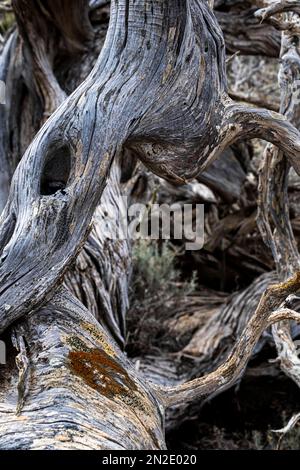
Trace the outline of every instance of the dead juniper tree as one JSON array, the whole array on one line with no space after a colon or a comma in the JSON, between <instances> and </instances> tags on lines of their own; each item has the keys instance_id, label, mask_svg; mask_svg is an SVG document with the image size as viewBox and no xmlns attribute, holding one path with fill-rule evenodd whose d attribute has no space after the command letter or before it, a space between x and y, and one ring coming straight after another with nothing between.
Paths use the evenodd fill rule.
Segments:
<instances>
[{"instance_id":1,"label":"dead juniper tree","mask_svg":"<svg viewBox=\"0 0 300 470\"><path fill-rule=\"evenodd\" d=\"M228 146L241 139L261 138L270 142L280 149L296 172L300 174L300 132L281 114L235 102L228 95L225 67L225 45L222 32L212 9L213 2L202 0L112 0L108 31L92 28L93 20L100 25L104 18L95 11L95 6L106 6L107 2L57 0L41 3L35 0L12 0L12 6L18 26L7 38L1 54L0 79L7 83L7 105L1 109L0 154L2 169L1 203L5 203L0 222L0 330L4 338L12 340L7 366L1 368L0 447L19 449L165 449L164 416L166 408L193 400L200 400L231 385L240 377L262 332L269 326L284 320L300 320L299 314L284 304L285 300L300 289L299 269L286 281L267 288L229 355L216 370L200 378L172 386L165 386L148 381L140 374L122 351L125 337L124 320L128 301L127 283L130 270L130 247L128 243L108 242L101 237L101 226L107 217L106 204L116 200L122 186L131 194L130 175L137 159L155 174L174 184L184 184L202 173Z\"/></svg>"}]
</instances>

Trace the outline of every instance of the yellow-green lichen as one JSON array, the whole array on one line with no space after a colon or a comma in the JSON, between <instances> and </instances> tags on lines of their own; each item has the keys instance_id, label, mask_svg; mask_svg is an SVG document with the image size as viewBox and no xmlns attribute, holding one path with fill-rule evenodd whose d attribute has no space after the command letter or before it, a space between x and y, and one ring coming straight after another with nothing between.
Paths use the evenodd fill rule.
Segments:
<instances>
[{"instance_id":1,"label":"yellow-green lichen","mask_svg":"<svg viewBox=\"0 0 300 470\"><path fill-rule=\"evenodd\" d=\"M104 334L92 324L85 322L81 322L81 326L84 330L89 332L93 337L93 338L97 340L105 352L110 356L114 357L116 354L114 350L110 344L108 342Z\"/></svg>"},{"instance_id":2,"label":"yellow-green lichen","mask_svg":"<svg viewBox=\"0 0 300 470\"><path fill-rule=\"evenodd\" d=\"M72 348L78 351L85 351L85 352L89 351L89 349L87 345L78 337L74 335L70 336L68 336L66 340L67 344Z\"/></svg>"}]
</instances>

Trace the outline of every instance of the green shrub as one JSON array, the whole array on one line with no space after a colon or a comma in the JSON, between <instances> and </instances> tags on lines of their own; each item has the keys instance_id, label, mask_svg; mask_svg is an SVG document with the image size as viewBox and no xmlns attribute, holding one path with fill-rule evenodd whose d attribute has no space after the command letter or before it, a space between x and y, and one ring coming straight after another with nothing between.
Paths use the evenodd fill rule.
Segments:
<instances>
[{"instance_id":1,"label":"green shrub","mask_svg":"<svg viewBox=\"0 0 300 470\"><path fill-rule=\"evenodd\" d=\"M133 252L133 279L132 288L135 295L139 298L151 297L162 294L162 292L168 292L171 296L176 290L174 283L179 280L180 273L175 268L175 253L167 243L163 243L159 248L158 244L151 241L141 240L135 244Z\"/></svg>"},{"instance_id":2,"label":"green shrub","mask_svg":"<svg viewBox=\"0 0 300 470\"><path fill-rule=\"evenodd\" d=\"M176 259L177 253L170 243L166 241L156 241L140 240L135 243L133 251L133 272L130 295L130 308L127 318L128 334L127 349L130 355L134 356L156 351L165 348L169 350L176 349L174 338L170 338L164 321L174 313L168 305L168 301L178 296L190 295L195 289L196 283L196 277L193 272L189 281L182 281L180 272L176 267Z\"/></svg>"},{"instance_id":3,"label":"green shrub","mask_svg":"<svg viewBox=\"0 0 300 470\"><path fill-rule=\"evenodd\" d=\"M15 22L15 17L13 13L11 12L5 12L0 15L0 34L3 35L10 29Z\"/></svg>"}]
</instances>

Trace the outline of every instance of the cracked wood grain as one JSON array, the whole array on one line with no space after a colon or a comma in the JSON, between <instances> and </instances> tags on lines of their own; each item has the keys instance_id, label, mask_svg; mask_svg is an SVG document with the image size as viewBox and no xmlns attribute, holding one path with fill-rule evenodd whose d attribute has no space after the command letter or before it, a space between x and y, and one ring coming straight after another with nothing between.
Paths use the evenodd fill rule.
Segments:
<instances>
[{"instance_id":1,"label":"cracked wood grain","mask_svg":"<svg viewBox=\"0 0 300 470\"><path fill-rule=\"evenodd\" d=\"M225 71L225 52L223 37L214 15L204 2L196 0L186 2L175 0L162 3L153 0L149 3L126 1L112 2L110 25L104 47L93 70L84 83L68 98L59 107L41 129L26 152L13 178L9 199L2 216L0 236L2 256L0 271L0 331L4 330L10 323L44 301L57 284L85 241L92 216L104 189L112 162L124 147L132 148L152 171L174 182L182 182L193 177L203 170L230 144L243 137L260 137L271 141L284 150L295 169L299 171L300 134L285 118L273 112L248 108L236 104L228 98ZM51 194L43 194L43 178L52 178L52 186L63 183L64 188ZM57 157L62 162L65 181L58 181L55 171Z\"/></svg>"},{"instance_id":2,"label":"cracked wood grain","mask_svg":"<svg viewBox=\"0 0 300 470\"><path fill-rule=\"evenodd\" d=\"M258 224L263 238L266 244L271 250L276 266L279 278L283 280L287 278L295 271L299 269L300 263L300 257L290 220L288 194L288 181L290 166L285 154L273 146L268 146L265 151L261 170L259 187ZM300 122L300 108L298 100L300 89L297 85L300 75L300 52L299 43L300 37L294 28L289 28L287 24L299 24L299 2L283 2L276 2L257 12L257 15L264 19L276 13L281 13L291 8L291 13L285 13L283 19L288 29L282 33L281 62L279 77L279 81L281 89L281 111L293 124L299 128ZM283 322L273 326L272 331L278 354L278 357L282 370L300 387L300 362L295 345L292 338L290 322Z\"/></svg>"},{"instance_id":3,"label":"cracked wood grain","mask_svg":"<svg viewBox=\"0 0 300 470\"><path fill-rule=\"evenodd\" d=\"M149 449L165 448L162 404L168 406L186 399L195 399L235 380L243 369L262 330L272 323L286 318L299 319L299 315L288 309L273 312L288 294L299 288L299 277L266 293L227 362L212 375L172 389L162 390L144 382L130 363L91 314L67 292L57 289L65 273L82 248L90 232L92 219L107 184L113 165L125 149L130 149L155 173L174 183L183 183L195 177L219 156L226 147L242 138L260 137L273 143L284 151L295 170L300 173L300 133L280 114L237 104L228 97L225 69L225 46L222 33L215 16L205 0L148 0L116 0L111 3L110 23L105 43L94 69L83 83L62 103L45 123L28 148L13 177L9 197L0 222L0 333L17 321L24 323L26 341L28 345L30 384L29 391L24 395L22 364L16 378L21 386L20 416L15 416L17 397L10 403L10 389L1 401L0 414L5 431L0 440L1 448L108 448ZM40 336L41 327L45 333L45 337Z\"/></svg>"}]
</instances>

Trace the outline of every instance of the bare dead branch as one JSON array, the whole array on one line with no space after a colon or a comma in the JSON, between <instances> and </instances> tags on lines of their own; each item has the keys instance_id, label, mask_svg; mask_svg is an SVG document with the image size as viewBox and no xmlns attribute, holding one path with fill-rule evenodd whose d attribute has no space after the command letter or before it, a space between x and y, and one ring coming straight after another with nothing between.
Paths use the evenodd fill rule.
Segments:
<instances>
[{"instance_id":1,"label":"bare dead branch","mask_svg":"<svg viewBox=\"0 0 300 470\"><path fill-rule=\"evenodd\" d=\"M240 50L240 54L263 55L270 57L278 57L280 49L280 35L276 29L270 24L261 24L260 19L255 17L254 13L259 5L255 2L247 0L236 0L233 2L226 0L219 0L215 5L215 13L224 34L227 50L230 54Z\"/></svg>"},{"instance_id":2,"label":"bare dead branch","mask_svg":"<svg viewBox=\"0 0 300 470\"><path fill-rule=\"evenodd\" d=\"M205 376L175 387L171 387L165 388L157 387L158 392L163 398L166 407L175 405L208 396L218 390L226 388L235 382L239 377L247 364L249 358L255 345L263 330L274 323L284 320L291 320L300 321L300 314L289 309L282 309L276 310L288 295L292 294L298 291L300 287L300 273L297 274L286 282L281 284L270 286L263 295L255 313L245 328L228 359L215 371Z\"/></svg>"},{"instance_id":3,"label":"bare dead branch","mask_svg":"<svg viewBox=\"0 0 300 470\"><path fill-rule=\"evenodd\" d=\"M296 426L299 421L300 417L300 413L297 414L291 417L287 424L287 425L280 429L276 430L272 430L272 432L281 434L281 435L278 441L277 448L279 450L281 446L281 444L286 434L290 432Z\"/></svg>"},{"instance_id":4,"label":"bare dead branch","mask_svg":"<svg viewBox=\"0 0 300 470\"><path fill-rule=\"evenodd\" d=\"M256 106L268 109L275 112L278 112L279 110L277 105L268 101L264 98L260 96L256 96L251 93L235 92L237 91L230 90L229 93L230 98L231 98L236 101L240 101L243 102Z\"/></svg>"},{"instance_id":5,"label":"bare dead branch","mask_svg":"<svg viewBox=\"0 0 300 470\"><path fill-rule=\"evenodd\" d=\"M298 270L300 265L300 257L290 221L288 194L288 176L290 168L284 154L271 146L267 146L260 175L258 209L258 225L265 242L271 249L276 265L279 277L285 280L294 270ZM281 64L279 78L281 89L281 111L295 126L300 124L300 109L298 97L300 90L296 85L300 77L300 60L299 37L295 35L295 31L288 30L282 34ZM296 383L300 386L300 361L291 334L289 322L273 325L273 334L282 370ZM289 15L291 21L294 17L296 23L299 22L299 14ZM287 3L283 2L281 7ZM286 14L284 20L288 19Z\"/></svg>"},{"instance_id":6,"label":"bare dead branch","mask_svg":"<svg viewBox=\"0 0 300 470\"><path fill-rule=\"evenodd\" d=\"M277 0L279 1L275 1L270 5L264 8L257 10L255 14L256 16L261 18L262 22L268 18L273 15L288 12L300 13L300 9L299 2L296 0Z\"/></svg>"}]
</instances>

